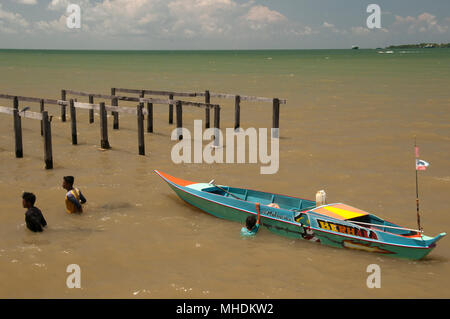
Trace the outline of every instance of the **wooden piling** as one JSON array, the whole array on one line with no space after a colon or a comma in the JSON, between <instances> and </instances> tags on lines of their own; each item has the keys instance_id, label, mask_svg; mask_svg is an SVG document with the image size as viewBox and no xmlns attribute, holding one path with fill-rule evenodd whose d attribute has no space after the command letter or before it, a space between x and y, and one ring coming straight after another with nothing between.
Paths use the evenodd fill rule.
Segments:
<instances>
[{"instance_id":1,"label":"wooden piling","mask_svg":"<svg viewBox=\"0 0 450 319\"><path fill-rule=\"evenodd\" d=\"M205 107L205 129L210 128L210 107L206 106L208 107ZM210 104L210 94L209 90L206 90L205 93L205 103Z\"/></svg>"},{"instance_id":2,"label":"wooden piling","mask_svg":"<svg viewBox=\"0 0 450 319\"><path fill-rule=\"evenodd\" d=\"M116 96L115 95L116 92L115 88L111 88L111 96ZM111 100L111 105L113 105L113 103L114 97L112 97ZM111 115L115 114L114 113L114 111L111 111Z\"/></svg>"},{"instance_id":3,"label":"wooden piling","mask_svg":"<svg viewBox=\"0 0 450 319\"><path fill-rule=\"evenodd\" d=\"M141 102L137 107L137 114L138 134L138 143L139 155L145 155L145 150L144 131L144 117L143 113L144 103Z\"/></svg>"},{"instance_id":4,"label":"wooden piling","mask_svg":"<svg viewBox=\"0 0 450 319\"><path fill-rule=\"evenodd\" d=\"M89 109L89 123L94 123L94 109ZM89 104L94 104L94 99L93 95L89 95Z\"/></svg>"},{"instance_id":5,"label":"wooden piling","mask_svg":"<svg viewBox=\"0 0 450 319\"><path fill-rule=\"evenodd\" d=\"M13 108L18 110L19 105L19 101L17 96L16 95L13 99Z\"/></svg>"},{"instance_id":6,"label":"wooden piling","mask_svg":"<svg viewBox=\"0 0 450 319\"><path fill-rule=\"evenodd\" d=\"M74 105L74 100L72 99L70 99L70 108L71 126L72 144L75 145L77 145L77 135L76 116L76 109Z\"/></svg>"},{"instance_id":7,"label":"wooden piling","mask_svg":"<svg viewBox=\"0 0 450 319\"><path fill-rule=\"evenodd\" d=\"M113 129L118 130L119 128L119 112L114 111L112 112L113 118ZM111 106L118 106L118 98L114 98L113 97Z\"/></svg>"},{"instance_id":8,"label":"wooden piling","mask_svg":"<svg viewBox=\"0 0 450 319\"><path fill-rule=\"evenodd\" d=\"M153 131L153 103L147 103L147 132L152 133Z\"/></svg>"},{"instance_id":9,"label":"wooden piling","mask_svg":"<svg viewBox=\"0 0 450 319\"><path fill-rule=\"evenodd\" d=\"M47 111L43 111L42 114L43 129L44 137L44 154L45 168L48 169L53 169L52 147L51 128L51 127Z\"/></svg>"},{"instance_id":10,"label":"wooden piling","mask_svg":"<svg viewBox=\"0 0 450 319\"><path fill-rule=\"evenodd\" d=\"M40 102L40 113L42 114L44 111L44 107L45 103L44 99L41 99ZM43 125L44 127L43 120L41 120L40 127L41 132L41 136L44 136L44 132Z\"/></svg>"},{"instance_id":11,"label":"wooden piling","mask_svg":"<svg viewBox=\"0 0 450 319\"><path fill-rule=\"evenodd\" d=\"M240 126L240 97L241 96L237 95L235 97L235 124L234 129L237 130Z\"/></svg>"},{"instance_id":12,"label":"wooden piling","mask_svg":"<svg viewBox=\"0 0 450 319\"><path fill-rule=\"evenodd\" d=\"M173 103L170 103L169 106L169 124L173 124ZM173 100L173 94L170 94L169 97L170 100Z\"/></svg>"},{"instance_id":13,"label":"wooden piling","mask_svg":"<svg viewBox=\"0 0 450 319\"><path fill-rule=\"evenodd\" d=\"M13 118L15 137L15 149L16 157L18 158L22 158L23 156L22 132L21 127L21 120L18 111L19 105L19 101L17 96L16 95L13 99L13 107L14 109Z\"/></svg>"},{"instance_id":14,"label":"wooden piling","mask_svg":"<svg viewBox=\"0 0 450 319\"><path fill-rule=\"evenodd\" d=\"M66 105L61 105L61 121L64 122L66 121ZM61 90L61 99L62 101L66 101L66 90Z\"/></svg>"},{"instance_id":15,"label":"wooden piling","mask_svg":"<svg viewBox=\"0 0 450 319\"><path fill-rule=\"evenodd\" d=\"M214 108L214 128L220 128L220 107L219 105L215 105Z\"/></svg>"},{"instance_id":16,"label":"wooden piling","mask_svg":"<svg viewBox=\"0 0 450 319\"><path fill-rule=\"evenodd\" d=\"M181 101L177 101L176 104L176 114L177 126L177 130L178 140L182 140L183 139L182 130L182 105Z\"/></svg>"},{"instance_id":17,"label":"wooden piling","mask_svg":"<svg viewBox=\"0 0 450 319\"><path fill-rule=\"evenodd\" d=\"M14 128L15 136L15 152L16 158L22 158L23 156L23 150L22 135L21 118L19 114L18 108L14 108L13 113Z\"/></svg>"},{"instance_id":18,"label":"wooden piling","mask_svg":"<svg viewBox=\"0 0 450 319\"><path fill-rule=\"evenodd\" d=\"M111 114L112 116L113 114L113 129L118 130L119 128L119 112L112 111ZM118 99L117 97L111 99L111 105L114 106L118 106ZM111 88L111 96L115 96L116 94L116 90L115 88Z\"/></svg>"},{"instance_id":19,"label":"wooden piling","mask_svg":"<svg viewBox=\"0 0 450 319\"><path fill-rule=\"evenodd\" d=\"M279 137L279 116L280 106L280 102L278 98L274 98L273 101L273 120L272 129L273 127L272 133L272 137L277 138Z\"/></svg>"},{"instance_id":20,"label":"wooden piling","mask_svg":"<svg viewBox=\"0 0 450 319\"><path fill-rule=\"evenodd\" d=\"M111 148L108 140L108 135L107 118L107 114L104 101L103 103L102 101L100 104L100 120L101 140L101 148L104 149L109 149Z\"/></svg>"},{"instance_id":21,"label":"wooden piling","mask_svg":"<svg viewBox=\"0 0 450 319\"><path fill-rule=\"evenodd\" d=\"M219 132L218 132L220 129L220 107L219 105L215 105L214 110L214 130L215 128L214 136L214 146L219 146Z\"/></svg>"}]
</instances>

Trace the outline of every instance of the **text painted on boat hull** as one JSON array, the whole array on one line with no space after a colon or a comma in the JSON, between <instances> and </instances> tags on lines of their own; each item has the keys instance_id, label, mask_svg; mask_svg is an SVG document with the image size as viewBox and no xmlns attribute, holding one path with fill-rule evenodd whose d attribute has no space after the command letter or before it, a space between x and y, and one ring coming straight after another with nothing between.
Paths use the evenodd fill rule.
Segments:
<instances>
[{"instance_id":1,"label":"text painted on boat hull","mask_svg":"<svg viewBox=\"0 0 450 319\"><path fill-rule=\"evenodd\" d=\"M317 221L320 228L327 230L330 230L336 232L355 236L374 239L376 240L378 239L377 234L373 231L358 228L339 224L327 221L320 220L318 219Z\"/></svg>"}]
</instances>

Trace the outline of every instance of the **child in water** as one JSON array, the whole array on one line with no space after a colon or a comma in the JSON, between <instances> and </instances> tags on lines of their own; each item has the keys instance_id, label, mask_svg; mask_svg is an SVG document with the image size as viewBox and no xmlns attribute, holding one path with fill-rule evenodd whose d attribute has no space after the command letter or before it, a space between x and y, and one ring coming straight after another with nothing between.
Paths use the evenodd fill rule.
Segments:
<instances>
[{"instance_id":1,"label":"child in water","mask_svg":"<svg viewBox=\"0 0 450 319\"><path fill-rule=\"evenodd\" d=\"M22 203L24 208L28 208L25 214L25 218L26 224L28 229L34 232L42 232L47 223L42 214L39 208L34 206L36 200L36 196L32 193L24 192L22 196Z\"/></svg>"},{"instance_id":2,"label":"child in water","mask_svg":"<svg viewBox=\"0 0 450 319\"><path fill-rule=\"evenodd\" d=\"M259 229L260 223L260 204L256 203L257 216L257 220L253 215L247 217L246 222L246 227L242 227L241 232L241 236L248 237L256 235Z\"/></svg>"},{"instance_id":3,"label":"child in water","mask_svg":"<svg viewBox=\"0 0 450 319\"><path fill-rule=\"evenodd\" d=\"M74 180L74 176L63 176L63 182L62 187L67 190L66 197L65 195L66 212L70 214L75 213L83 213L82 204L86 203L86 199L78 188L73 188Z\"/></svg>"}]
</instances>

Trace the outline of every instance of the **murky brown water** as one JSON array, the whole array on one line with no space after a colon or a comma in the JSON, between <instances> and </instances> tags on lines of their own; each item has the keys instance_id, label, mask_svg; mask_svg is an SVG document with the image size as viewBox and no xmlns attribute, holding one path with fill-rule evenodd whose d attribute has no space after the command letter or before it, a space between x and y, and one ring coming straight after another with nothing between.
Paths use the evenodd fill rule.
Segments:
<instances>
[{"instance_id":1,"label":"murky brown water","mask_svg":"<svg viewBox=\"0 0 450 319\"><path fill-rule=\"evenodd\" d=\"M320 189L326 189L329 202L343 202L374 213L406 227L416 228L413 137L417 135L421 157L432 164L427 171L419 173L422 223L427 235L450 231L450 165L450 135L449 52L436 57L425 55L404 61L402 56L359 59L326 51L284 57L273 52L242 58L242 65L233 60L233 54L204 56L197 59L209 64L195 71L192 53L164 65L164 57L158 67L140 67L142 60L130 58L112 68L107 57L84 57L77 64L76 59L58 55L23 57L0 53L0 93L59 98L61 88L109 93L111 86L121 87L194 91L211 91L286 98L289 104L281 106L280 168L276 175L260 175L260 164L174 164L170 159L172 127L167 122L167 106L155 105L155 134L145 134L146 156L137 156L136 118L121 114L119 131L109 130L111 151L99 151L100 135L97 115L95 124L88 124L88 111L78 110L78 146L71 146L70 122L52 121L54 170L43 170L43 148L37 120L23 120L24 159L15 159L11 117L0 113L0 298L94 298L98 297L147 298L450 298L450 241L445 237L424 261L410 261L322 246L308 242L280 237L263 228L253 240L242 240L239 235L241 225L212 217L182 202L152 170L158 169L181 178L201 182L215 178L217 183L310 198ZM73 175L88 201L84 215L71 217L64 212L64 190L60 187L63 175ZM43 234L33 234L26 229L21 201L22 191L33 191L37 196L36 206L42 210L49 225ZM242 102L241 127L271 127L271 104ZM233 127L234 100L212 100L222 105L221 127ZM366 267L374 263L381 266L381 289L368 289ZM81 268L81 289L68 289L66 266L77 263ZM192 129L194 119L203 119L203 110L185 107L183 117L186 128ZM59 107L49 106L50 113L59 116ZM12 101L0 100L1 106L12 106Z\"/></svg>"}]
</instances>

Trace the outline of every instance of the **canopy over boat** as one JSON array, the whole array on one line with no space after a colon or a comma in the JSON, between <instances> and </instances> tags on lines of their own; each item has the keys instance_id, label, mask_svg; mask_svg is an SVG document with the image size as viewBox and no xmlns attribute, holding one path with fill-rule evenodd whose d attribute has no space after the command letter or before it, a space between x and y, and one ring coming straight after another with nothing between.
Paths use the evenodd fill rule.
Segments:
<instances>
[{"instance_id":1,"label":"canopy over boat","mask_svg":"<svg viewBox=\"0 0 450 319\"><path fill-rule=\"evenodd\" d=\"M369 213L348 205L340 203L332 204L321 206L311 210L313 212L333 218L343 220L347 220L364 216L369 215Z\"/></svg>"}]
</instances>

